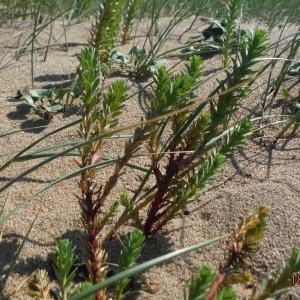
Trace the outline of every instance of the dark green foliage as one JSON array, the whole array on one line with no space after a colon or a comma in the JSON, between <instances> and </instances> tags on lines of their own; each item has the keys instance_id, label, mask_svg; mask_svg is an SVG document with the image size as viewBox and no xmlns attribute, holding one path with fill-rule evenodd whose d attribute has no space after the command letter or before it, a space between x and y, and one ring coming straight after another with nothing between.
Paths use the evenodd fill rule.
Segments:
<instances>
[{"instance_id":1,"label":"dark green foliage","mask_svg":"<svg viewBox=\"0 0 300 300\"><path fill-rule=\"evenodd\" d=\"M235 66L236 70L234 68L233 73L238 70L238 74L234 76L241 76L242 79L245 79L252 75L257 71L252 68L260 61L258 60L266 55L266 50L268 38L267 34L264 30L258 29L254 29L256 30L247 32L246 36L240 46L239 58L237 62L235 62Z\"/></svg>"},{"instance_id":2,"label":"dark green foliage","mask_svg":"<svg viewBox=\"0 0 300 300\"><path fill-rule=\"evenodd\" d=\"M104 95L103 104L103 118L105 117L107 118L106 123L107 123L107 127L112 128L118 125L118 116L121 114L125 107L124 102L126 99L127 86L125 82L123 81L117 81L113 83L110 86L106 95Z\"/></svg>"},{"instance_id":3,"label":"dark green foliage","mask_svg":"<svg viewBox=\"0 0 300 300\"><path fill-rule=\"evenodd\" d=\"M204 300L206 295L209 291L210 287L215 279L215 275L212 271L210 267L204 266L198 272L194 274L189 285L188 289L184 290L183 300Z\"/></svg>"},{"instance_id":4,"label":"dark green foliage","mask_svg":"<svg viewBox=\"0 0 300 300\"><path fill-rule=\"evenodd\" d=\"M73 266L75 262L75 248L69 240L65 239L66 240L59 240L56 245L54 255L52 260L53 262L53 267L55 271L56 278L60 288L61 294L61 298L65 300L72 285L75 276L76 270Z\"/></svg>"},{"instance_id":5,"label":"dark green foliage","mask_svg":"<svg viewBox=\"0 0 300 300\"><path fill-rule=\"evenodd\" d=\"M195 88L197 81L201 74L202 70L201 62L200 58L196 56L192 56L190 59L188 64L186 64L185 71L177 75L172 79L171 75L164 66L158 69L154 76L153 96L151 100L151 107L150 109L152 117L156 116L160 114L165 113L171 110L177 109L189 103L194 99L193 88Z\"/></svg>"},{"instance_id":6,"label":"dark green foliage","mask_svg":"<svg viewBox=\"0 0 300 300\"><path fill-rule=\"evenodd\" d=\"M125 13L123 17L123 21L122 40L122 44L126 44L130 37L130 31L133 25L134 18L136 17L137 11L139 8L141 4L141 0L127 0L125 11Z\"/></svg>"},{"instance_id":7,"label":"dark green foliage","mask_svg":"<svg viewBox=\"0 0 300 300\"><path fill-rule=\"evenodd\" d=\"M246 119L239 124L233 129L232 133L228 135L225 137L226 141L222 146L220 150L220 152L224 155L229 155L236 147L241 145L246 138L251 134L252 123L251 121Z\"/></svg>"},{"instance_id":8,"label":"dark green foliage","mask_svg":"<svg viewBox=\"0 0 300 300\"><path fill-rule=\"evenodd\" d=\"M100 55L101 62L104 62L108 60L110 52L114 46L115 42L120 26L122 18L122 14L125 4L125 0L106 0L102 1L100 10L96 18L96 22L92 27L90 32L91 36L89 42L90 45L93 46Z\"/></svg>"},{"instance_id":9,"label":"dark green foliage","mask_svg":"<svg viewBox=\"0 0 300 300\"><path fill-rule=\"evenodd\" d=\"M168 222L189 202L197 198L205 186L217 173L223 164L226 156L230 154L236 146L240 145L249 134L251 129L251 123L248 121L244 121L233 129L222 133L218 133L218 127L224 120L227 112L218 120L214 119L208 112L202 112L199 116L199 118L190 124L182 135L178 136L177 134L189 117L188 113L182 113L171 119L174 136L170 142L170 149L173 153L168 156L168 162L164 170L160 170L158 162L160 157L156 155L152 155L152 164L157 183L157 191L153 194L153 198L144 227L144 233L147 235L152 234L159 230ZM196 88L198 84L198 79L201 73L201 62L198 57L192 56L186 66L185 71L177 74L173 79L165 68L161 67L154 76L153 96L151 102L149 116L155 116L179 109L185 105L193 103L195 96L193 92ZM160 142L157 133L160 125L152 129L151 137L149 147L152 153L159 151ZM219 143L218 141L222 140L219 135L226 137Z\"/></svg>"},{"instance_id":10,"label":"dark green foliage","mask_svg":"<svg viewBox=\"0 0 300 300\"><path fill-rule=\"evenodd\" d=\"M87 290L92 287L92 283L91 283L87 281L83 281L85 282L81 282L74 293L73 292L73 296L77 294L86 290ZM87 296L89 297L85 297L84 300L93 300L96 298L93 296Z\"/></svg>"},{"instance_id":11,"label":"dark green foliage","mask_svg":"<svg viewBox=\"0 0 300 300\"><path fill-rule=\"evenodd\" d=\"M125 239L124 243L123 244L121 255L119 262L119 268L120 272L128 269L132 267L136 264L136 260L137 260L141 253L142 248L144 244L144 236L142 232L138 230L135 230L129 234ZM119 282L117 286L115 287L115 291L118 299L122 299L124 290L129 283L130 279L126 278Z\"/></svg>"},{"instance_id":12,"label":"dark green foliage","mask_svg":"<svg viewBox=\"0 0 300 300\"><path fill-rule=\"evenodd\" d=\"M240 44L240 49L234 62L232 73L228 74L227 78L220 86L223 92L219 97L217 104L211 103L211 112L213 120L212 122L213 126L223 123L227 127L229 121L234 112L236 111L241 100L243 100L250 92L249 83L248 81L248 86L245 82L251 78L256 72L254 66L258 64L260 58L264 57L266 53L267 39L267 35L265 31L257 29L253 32L248 32L244 41Z\"/></svg>"},{"instance_id":13,"label":"dark green foliage","mask_svg":"<svg viewBox=\"0 0 300 300\"><path fill-rule=\"evenodd\" d=\"M235 291L230 287L227 287L220 289L217 294L215 300L236 300L237 298Z\"/></svg>"},{"instance_id":14,"label":"dark green foliage","mask_svg":"<svg viewBox=\"0 0 300 300\"><path fill-rule=\"evenodd\" d=\"M223 60L223 65L224 69L228 67L230 56L232 49L234 36L236 35L237 29L238 24L237 23L240 12L242 1L243 0L227 0L226 3L226 8L227 14L225 18L224 24L226 29L224 39L222 44Z\"/></svg>"}]
</instances>

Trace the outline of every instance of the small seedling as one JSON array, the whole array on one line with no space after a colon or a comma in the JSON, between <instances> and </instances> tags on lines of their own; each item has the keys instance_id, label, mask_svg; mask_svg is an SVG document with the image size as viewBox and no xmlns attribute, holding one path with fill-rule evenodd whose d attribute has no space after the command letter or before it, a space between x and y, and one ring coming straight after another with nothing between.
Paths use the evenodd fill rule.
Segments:
<instances>
[{"instance_id":1,"label":"small seedling","mask_svg":"<svg viewBox=\"0 0 300 300\"><path fill-rule=\"evenodd\" d=\"M68 295L70 291L73 286L73 281L77 270L73 268L75 261L75 248L69 240L65 239L66 240L59 240L56 245L54 255L52 260L56 278L60 289L60 294L59 296L61 300L68 300Z\"/></svg>"},{"instance_id":2,"label":"small seedling","mask_svg":"<svg viewBox=\"0 0 300 300\"><path fill-rule=\"evenodd\" d=\"M121 256L119 262L119 271L121 272L126 270L132 267L136 264L136 261L140 255L144 242L145 237L144 236L142 232L138 230L135 230L127 236L124 242L122 249ZM129 283L130 279L126 277L126 279L121 280L115 288L115 291L117 299L122 299L124 290Z\"/></svg>"},{"instance_id":3,"label":"small seedling","mask_svg":"<svg viewBox=\"0 0 300 300\"><path fill-rule=\"evenodd\" d=\"M33 286L30 292L30 295L37 298L37 299L44 300L48 300L50 299L49 290L50 292L49 285L49 279L48 272L45 270L39 269L35 272L34 277L32 284Z\"/></svg>"}]
</instances>

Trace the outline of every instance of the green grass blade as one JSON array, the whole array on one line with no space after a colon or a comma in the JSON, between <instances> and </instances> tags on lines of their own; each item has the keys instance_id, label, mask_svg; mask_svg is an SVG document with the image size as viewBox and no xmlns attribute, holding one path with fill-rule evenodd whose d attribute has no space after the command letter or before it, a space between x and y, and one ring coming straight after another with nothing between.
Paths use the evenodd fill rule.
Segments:
<instances>
[{"instance_id":1,"label":"green grass blade","mask_svg":"<svg viewBox=\"0 0 300 300\"><path fill-rule=\"evenodd\" d=\"M10 165L16 158L20 156L24 153L38 144L48 137L65 129L71 127L80 123L81 122L80 118L79 120L74 121L63 126L52 131L40 138L35 141L23 149L17 154L12 158L5 163L0 168L0 172L2 171Z\"/></svg>"},{"instance_id":2,"label":"green grass blade","mask_svg":"<svg viewBox=\"0 0 300 300\"><path fill-rule=\"evenodd\" d=\"M13 209L6 214L1 217L0 220L0 225L1 225L6 221L21 208L24 204L28 203L40 194L45 191L62 181L72 178L82 173L83 172L92 168L99 168L116 162L122 159L123 158L118 158L114 159L108 160L107 161L87 166L88 167L81 168L73 172L69 173L54 180L48 185L45 187L34 193L28 198L17 204L14 209Z\"/></svg>"}]
</instances>

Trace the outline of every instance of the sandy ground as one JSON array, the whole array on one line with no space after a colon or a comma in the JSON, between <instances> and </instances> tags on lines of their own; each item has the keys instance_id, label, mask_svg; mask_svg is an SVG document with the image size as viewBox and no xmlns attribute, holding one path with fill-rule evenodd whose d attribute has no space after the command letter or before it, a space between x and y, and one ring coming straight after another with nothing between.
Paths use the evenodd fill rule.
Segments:
<instances>
[{"instance_id":1,"label":"sandy ground","mask_svg":"<svg viewBox=\"0 0 300 300\"><path fill-rule=\"evenodd\" d=\"M189 207L190 215L175 219L168 225L163 233L147 241L141 260L149 259L182 247L188 246L229 232L239 220L260 206L267 206L270 210L270 220L266 236L257 255L253 258L255 271L260 278L266 272L274 271L278 263L289 256L292 248L298 245L300 237L299 222L300 204L299 200L300 154L299 131L298 135L281 149L281 144L271 153L261 146L253 142L249 142L241 149L234 154L222 172L208 187L205 193ZM5 224L0 249L0 275L16 253L17 248L40 207L40 214L17 263L13 275L9 280L6 292L11 293L38 268L49 268L49 255L56 240L67 237L78 244L81 227L79 207L75 196L77 189L76 178L61 183L41 195L21 209ZM2 138L0 142L0 164L4 162L27 145L54 129L79 118L81 112L75 108L63 114L56 115L52 121L48 122L33 114L25 104L6 98L15 96L17 89L26 90L31 85L30 76L30 56L26 55L0 72L0 133L15 129L22 129L42 125L49 125L46 129L22 132ZM217 244L174 260L170 263L157 267L135 279L127 299L181 299L182 290L192 273L206 263L216 268L223 258L224 245ZM57 49L49 51L47 62L42 62L44 52L38 52L34 75L36 87L62 86L69 83L78 65L78 56L81 46L72 44L68 52ZM72 160L64 158L53 162L18 181L0 195L0 204L6 203L5 212L10 211L21 201L57 177L77 168ZM126 105L126 112L121 116L120 124L126 124L139 120L146 100L144 94L129 100ZM85 22L72 27L67 35L70 43L85 43L89 34L90 22ZM137 186L139 172L128 169L114 190L111 199L120 192ZM3 46L15 45L18 34L23 28L11 30L2 30L0 38L0 55L12 50ZM14 164L0 174L1 186L21 172L39 161ZM76 129L72 128L51 137L40 146L77 139ZM102 152L103 156L115 156L122 153L123 140L106 141ZM177 45L177 36L191 23L190 19L183 23L166 44L163 50L167 50ZM108 247L111 262L115 261L116 254L119 250L119 242L112 242ZM204 62L204 70L208 72L219 65L219 57ZM199 96L204 98L215 85L214 79L199 91ZM194 30L190 31L183 40L195 35L205 25L204 21L199 20ZM27 282L12 299L27 299ZM109 168L99 172L99 183L112 172ZM137 83L125 77L134 93L139 87ZM140 158L135 161L142 166L147 162L146 158ZM131 43L137 43L143 39L142 33L137 36ZM249 105L253 104L259 95L255 94L249 101ZM241 290L239 298L242 299L247 294L247 290ZM129 45L117 48L128 52ZM278 37L279 31L271 35L274 40ZM272 129L267 134L274 134L277 129ZM162 20L162 26L169 21ZM171 66L175 61L167 61ZM59 37L59 28L56 33Z\"/></svg>"}]
</instances>

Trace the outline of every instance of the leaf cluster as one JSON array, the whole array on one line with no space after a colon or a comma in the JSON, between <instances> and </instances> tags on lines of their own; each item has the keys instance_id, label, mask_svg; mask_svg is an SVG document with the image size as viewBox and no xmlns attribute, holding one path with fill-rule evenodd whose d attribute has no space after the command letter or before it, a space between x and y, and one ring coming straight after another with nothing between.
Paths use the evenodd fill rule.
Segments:
<instances>
[{"instance_id":1,"label":"leaf cluster","mask_svg":"<svg viewBox=\"0 0 300 300\"><path fill-rule=\"evenodd\" d=\"M76 268L72 268L75 262L75 251L76 247L72 245L72 243L67 239L58 241L55 248L55 252L52 259L53 263L53 266L58 283L61 291L61 298L65 300L69 291L72 286L73 282L76 272Z\"/></svg>"},{"instance_id":2,"label":"leaf cluster","mask_svg":"<svg viewBox=\"0 0 300 300\"><path fill-rule=\"evenodd\" d=\"M142 247L143 247L145 238L142 232L137 229L133 231L126 237L124 242L122 246L122 250L121 255L119 261L119 271L121 272L126 270L132 267L136 264L136 260L137 260L141 253ZM115 292L117 296L117 299L121 299L123 294L124 290L129 283L129 278L126 278L118 283L115 288Z\"/></svg>"},{"instance_id":3,"label":"leaf cluster","mask_svg":"<svg viewBox=\"0 0 300 300\"><path fill-rule=\"evenodd\" d=\"M122 19L122 14L125 4L125 0L104 0L101 4L100 10L97 17L96 16L96 21L93 25L90 32L91 36L89 40L89 44L94 47L99 55L100 53L101 62L105 62L109 59L110 52L114 46L115 42L120 26Z\"/></svg>"}]
</instances>

